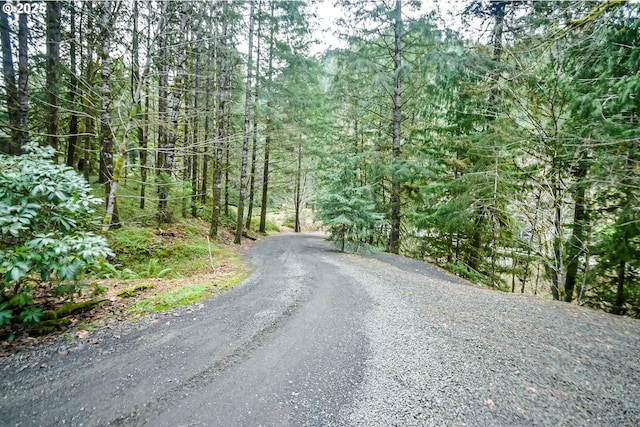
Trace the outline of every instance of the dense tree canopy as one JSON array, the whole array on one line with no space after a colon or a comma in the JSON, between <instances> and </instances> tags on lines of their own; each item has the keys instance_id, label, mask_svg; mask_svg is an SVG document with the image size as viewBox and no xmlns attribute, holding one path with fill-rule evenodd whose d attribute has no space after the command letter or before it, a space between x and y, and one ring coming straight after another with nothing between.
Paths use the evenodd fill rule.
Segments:
<instances>
[{"instance_id":1,"label":"dense tree canopy","mask_svg":"<svg viewBox=\"0 0 640 427\"><path fill-rule=\"evenodd\" d=\"M638 5L627 2L468 0L457 9L468 31L460 32L445 13L414 0L336 1L335 27L344 47L311 55L317 21L314 11L328 5L309 1L149 2L130 0L94 2L48 1L46 7L19 14L16 2L0 1L0 38L3 58L0 122L0 150L15 157L30 140L53 147L56 159L105 186L105 231L131 221L145 225L170 223L177 215L209 219L211 237L218 237L221 227L235 224L236 243L251 228L264 232L268 213L285 210L295 231L303 230L303 221L313 210L343 250L381 249L439 264L455 273L500 289L548 295L559 300L587 304L620 314L640 315L640 100L640 20ZM139 212L133 219L118 214L119 182L137 186Z\"/></svg>"}]
</instances>

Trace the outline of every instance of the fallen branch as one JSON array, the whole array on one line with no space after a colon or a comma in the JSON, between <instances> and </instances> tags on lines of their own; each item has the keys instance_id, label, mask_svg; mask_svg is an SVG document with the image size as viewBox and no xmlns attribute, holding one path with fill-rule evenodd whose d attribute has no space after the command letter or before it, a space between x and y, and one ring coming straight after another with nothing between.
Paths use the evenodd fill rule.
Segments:
<instances>
[{"instance_id":1,"label":"fallen branch","mask_svg":"<svg viewBox=\"0 0 640 427\"><path fill-rule=\"evenodd\" d=\"M100 299L76 303L65 303L60 309L54 310L48 310L43 313L40 322L34 325L16 324L15 329L10 325L0 331L0 340L7 340L12 334L19 335L26 333L30 336L40 336L59 331L72 324L72 320L65 317L88 311L101 304L108 304L111 302L107 299Z\"/></svg>"},{"instance_id":2,"label":"fallen branch","mask_svg":"<svg viewBox=\"0 0 640 427\"><path fill-rule=\"evenodd\" d=\"M41 321L52 320L56 320L71 315L83 312L88 311L101 304L108 304L111 302L107 299L100 299L98 300L93 300L77 303L65 303L60 309L54 310L49 310L44 312L41 318Z\"/></svg>"},{"instance_id":3,"label":"fallen branch","mask_svg":"<svg viewBox=\"0 0 640 427\"><path fill-rule=\"evenodd\" d=\"M249 239L253 241L256 241L257 239L258 238L253 235L249 234L245 229L242 233L242 236Z\"/></svg>"}]
</instances>

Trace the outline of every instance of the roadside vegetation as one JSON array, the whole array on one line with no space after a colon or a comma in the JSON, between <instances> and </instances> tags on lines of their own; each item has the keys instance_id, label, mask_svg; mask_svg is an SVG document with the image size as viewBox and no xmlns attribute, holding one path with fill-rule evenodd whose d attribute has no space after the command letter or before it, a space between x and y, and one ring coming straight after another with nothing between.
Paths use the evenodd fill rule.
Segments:
<instances>
[{"instance_id":1,"label":"roadside vegetation","mask_svg":"<svg viewBox=\"0 0 640 427\"><path fill-rule=\"evenodd\" d=\"M71 168L52 163L53 150L32 146L26 154L19 156L0 155L0 202L2 243L0 247L2 282L0 293L0 339L5 353L12 346L29 345L62 333L69 337L83 337L92 329L108 326L115 321L136 320L146 315L196 303L235 285L249 274L249 266L240 259L241 247L231 244L233 219L225 216L219 239L212 240L208 235L209 223L202 219L175 218L171 224L159 227L143 215L135 203L139 185L134 183L121 187L120 213L135 220L102 234L100 230L100 221L105 209L99 197L103 186L91 186ZM272 234L280 229L270 220L267 228Z\"/></svg>"}]
</instances>

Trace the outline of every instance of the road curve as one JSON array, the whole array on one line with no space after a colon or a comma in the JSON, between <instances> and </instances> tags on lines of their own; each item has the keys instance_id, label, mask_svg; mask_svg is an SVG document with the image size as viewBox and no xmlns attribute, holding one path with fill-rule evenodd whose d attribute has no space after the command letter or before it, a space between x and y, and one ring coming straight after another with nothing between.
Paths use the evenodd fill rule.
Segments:
<instances>
[{"instance_id":1,"label":"road curve","mask_svg":"<svg viewBox=\"0 0 640 427\"><path fill-rule=\"evenodd\" d=\"M45 367L0 374L0 425L11 425L286 426L354 425L367 426L416 425L512 426L517 425L640 425L640 322L556 302L498 292L467 285L420 262L387 255L366 257L337 253L318 235L281 235L265 239L247 253L255 269L251 277L229 291L205 302L204 308L175 317L166 315L160 322L118 339L111 339L68 355L52 354Z\"/></svg>"}]
</instances>

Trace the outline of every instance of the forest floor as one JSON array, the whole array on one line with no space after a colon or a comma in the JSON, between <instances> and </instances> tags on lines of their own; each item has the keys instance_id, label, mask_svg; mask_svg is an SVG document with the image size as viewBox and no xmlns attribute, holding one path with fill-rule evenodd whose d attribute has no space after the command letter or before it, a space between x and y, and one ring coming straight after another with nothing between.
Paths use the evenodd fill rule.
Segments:
<instances>
[{"instance_id":1,"label":"forest floor","mask_svg":"<svg viewBox=\"0 0 640 427\"><path fill-rule=\"evenodd\" d=\"M100 300L104 302L88 310L62 317L56 331L40 335L28 330L22 325L0 328L0 336L5 336L0 342L0 366L20 364L24 368L37 362L26 363L31 359L38 360L37 354L49 352L51 346L63 353L75 348L82 348L87 344L97 344L106 336L120 336L144 323L151 322L159 316L174 315L184 310L183 306L191 305L204 298L208 298L235 285L247 276L252 268L242 261L245 251L257 242L244 239L242 245L233 244L233 233L223 229L214 259L187 275L176 274L171 277L156 277L90 280L92 287L100 286L105 292L98 296L87 293L73 298L73 304L79 305L92 300ZM183 234L179 227L154 232L160 240L155 243L167 246L186 243L194 237ZM60 310L69 300L59 298L35 298L36 306L48 310ZM164 262L158 269L164 268L169 262ZM197 309L197 304L190 309Z\"/></svg>"},{"instance_id":2,"label":"forest floor","mask_svg":"<svg viewBox=\"0 0 640 427\"><path fill-rule=\"evenodd\" d=\"M22 325L0 327L0 370L21 369L37 366L43 355L58 352L63 354L97 344L107 337L120 337L134 330L168 316L179 317L201 307L200 300L212 297L220 292L231 288L249 275L251 268L245 261L245 252L266 236L256 233L251 234L254 240L243 238L242 245L233 244L234 236L233 230L222 228L213 259L203 262L203 258L191 262L186 274L175 274L165 277L119 278L92 280L92 285L97 285L107 290L103 295L93 296L87 293L73 299L73 303L80 304L96 299L105 301L94 308L63 317L56 331L44 334L30 332ZM165 247L194 244L194 240L203 241L208 226L202 221L194 221L189 226L197 232L185 232L184 224L177 223L165 229L156 229L152 234L153 239L144 244ZM279 233L293 233L291 219L286 213L277 212L270 215L270 220ZM68 300L59 298L36 298L36 303L44 310L61 309ZM305 212L301 225L305 231L317 231L321 229L320 225L312 220L311 212ZM157 271L174 264L171 260L161 260ZM189 263L182 259L177 262Z\"/></svg>"}]
</instances>

